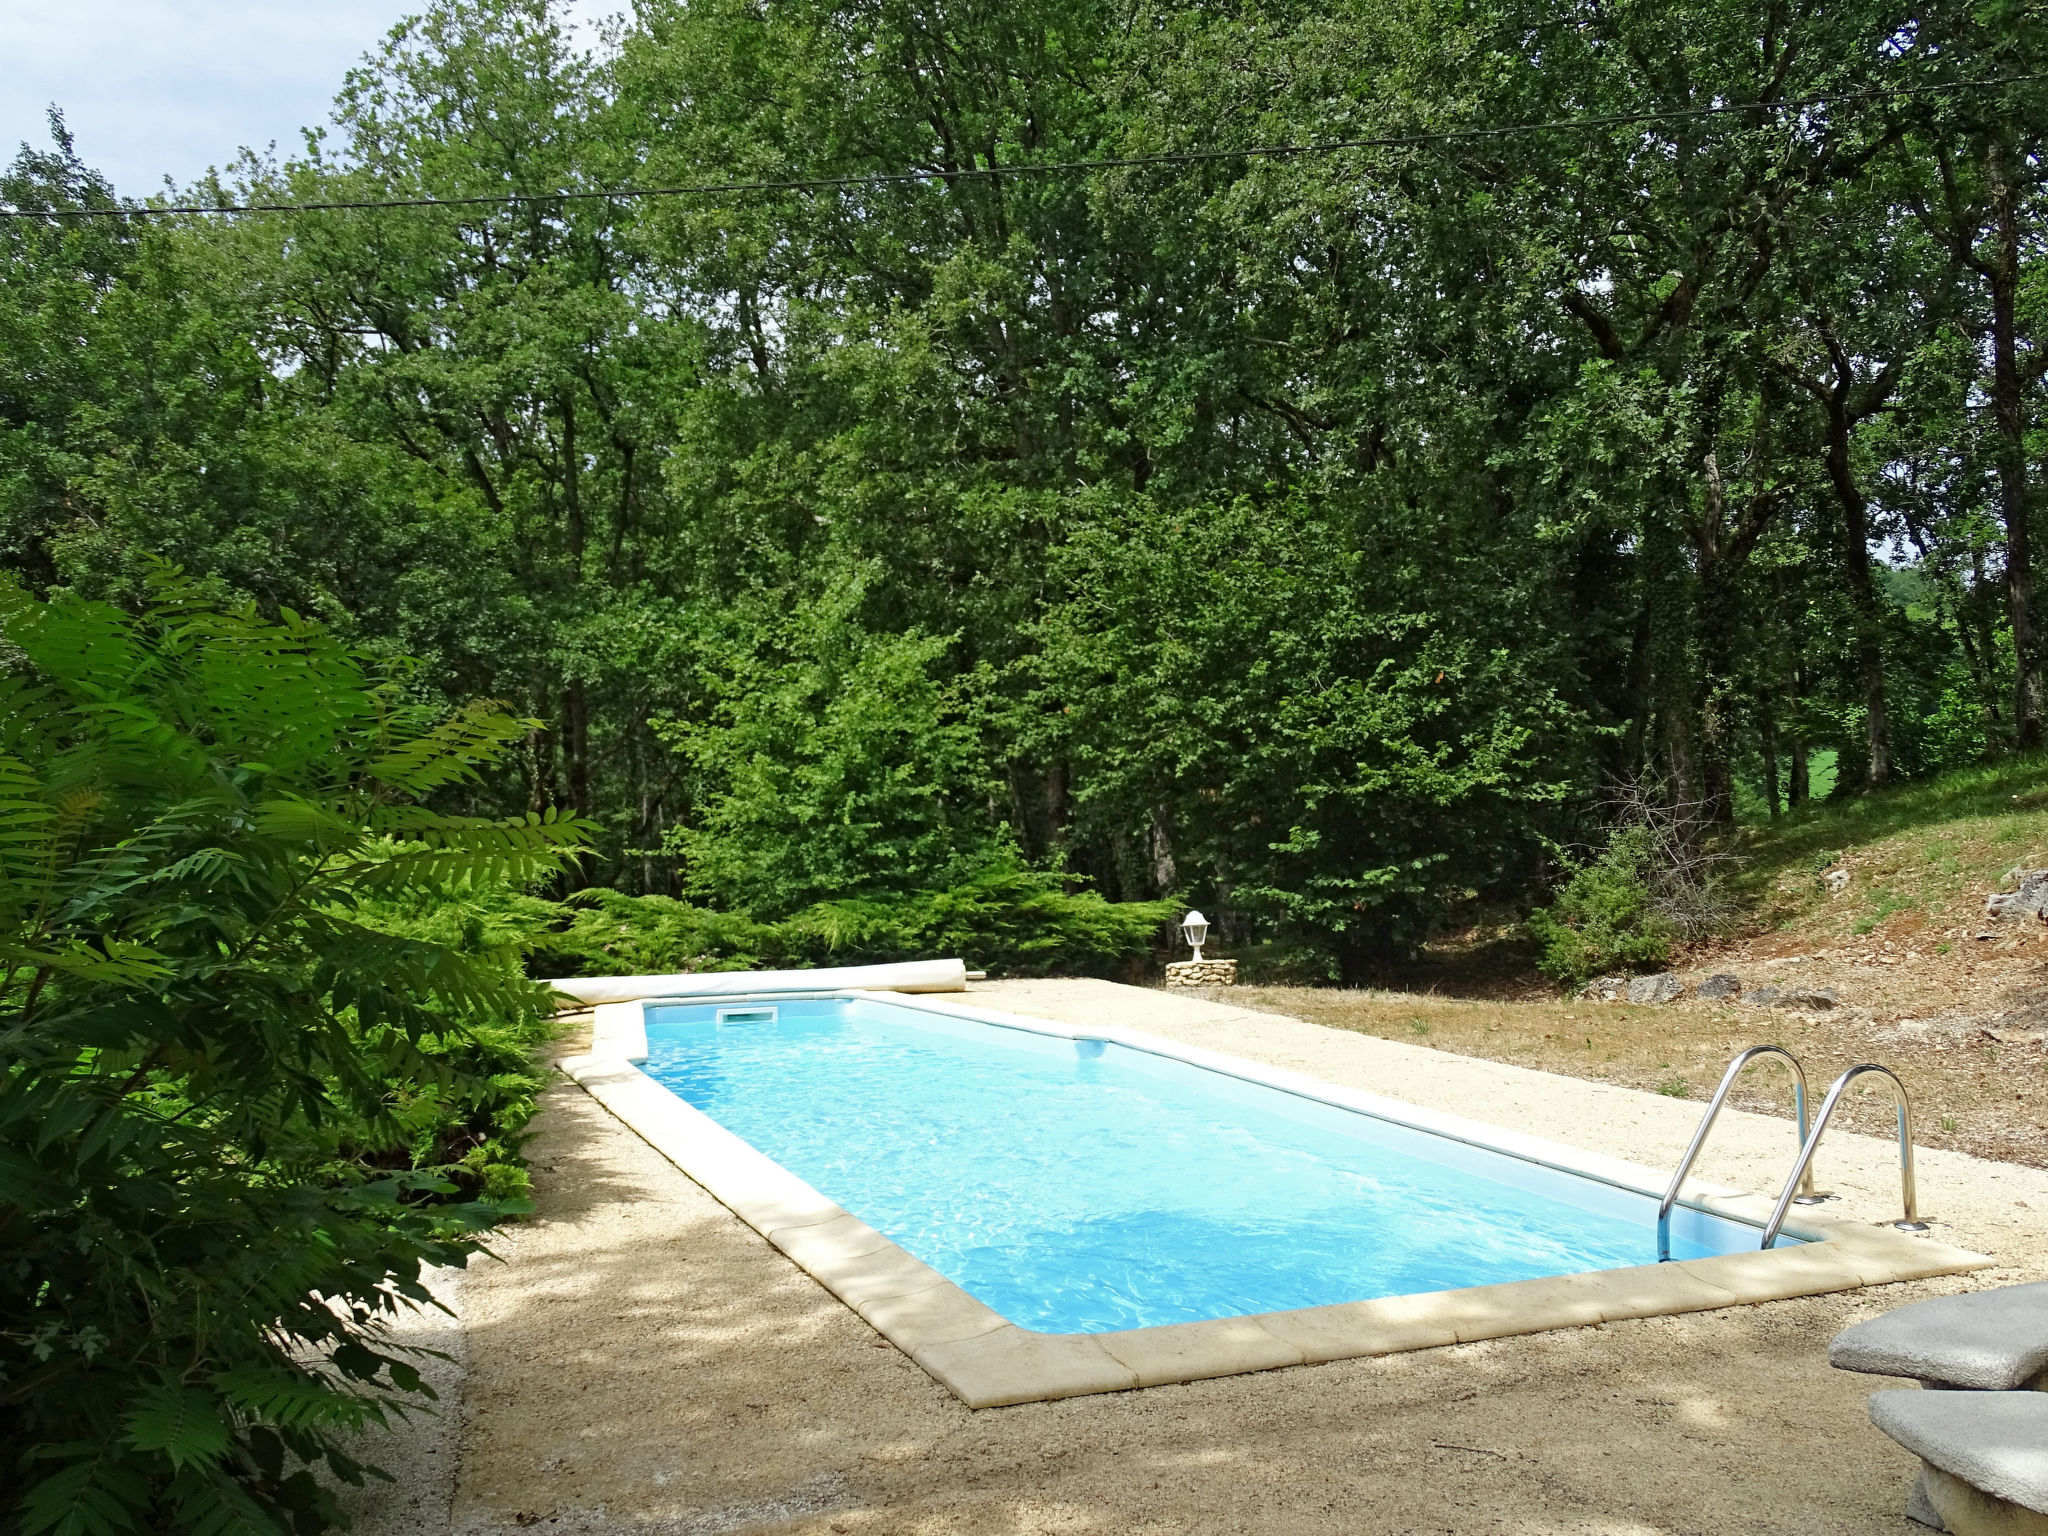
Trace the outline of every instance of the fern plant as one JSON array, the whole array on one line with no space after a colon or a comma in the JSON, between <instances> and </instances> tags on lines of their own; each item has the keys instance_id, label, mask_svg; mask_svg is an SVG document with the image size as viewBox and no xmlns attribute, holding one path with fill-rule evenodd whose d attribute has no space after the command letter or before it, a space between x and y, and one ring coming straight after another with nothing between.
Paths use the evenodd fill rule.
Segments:
<instances>
[{"instance_id":1,"label":"fern plant","mask_svg":"<svg viewBox=\"0 0 2048 1536\"><path fill-rule=\"evenodd\" d=\"M491 705L432 719L317 624L210 606L173 570L161 569L148 613L0 589L0 1531L67 1536L142 1530L200 1533L319 1531L336 1518L330 1483L365 1477L351 1437L424 1402L416 1364L381 1329L399 1308L428 1304L421 1267L462 1261L508 1213L420 1121L420 1105L478 1104L505 1051L469 1049L486 1031L541 1016L546 997L516 970L442 942L379 930L364 914L375 903L544 878L585 845L584 825L549 813L492 821L442 814L426 804L534 728Z\"/></svg>"}]
</instances>

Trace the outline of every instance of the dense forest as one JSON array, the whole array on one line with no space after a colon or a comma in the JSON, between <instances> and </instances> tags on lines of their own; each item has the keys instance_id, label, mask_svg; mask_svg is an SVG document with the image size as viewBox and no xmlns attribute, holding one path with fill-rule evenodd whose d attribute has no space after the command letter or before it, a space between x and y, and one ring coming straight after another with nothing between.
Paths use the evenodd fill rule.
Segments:
<instances>
[{"instance_id":1,"label":"dense forest","mask_svg":"<svg viewBox=\"0 0 2048 1536\"><path fill-rule=\"evenodd\" d=\"M22 150L5 177L0 328L0 556L29 590L138 607L164 561L219 601L304 616L398 673L415 703L497 702L538 726L442 808L495 816L559 806L590 826L596 847L549 895L646 896L721 953L804 953L790 922L826 949L949 899L959 922L1096 924L1113 952L1180 898L1313 974L1358 978L1465 902L1538 902L1566 850L1594 843L1617 783L1727 822L2040 744L2044 709L2034 549L2042 478L2048 21L2037 5L1355 3L1205 7L1028 0L985 6L650 0L583 48L539 0L446 0L393 34L295 154L251 156L165 203L401 206L82 218L121 205L64 134Z\"/></svg>"}]
</instances>

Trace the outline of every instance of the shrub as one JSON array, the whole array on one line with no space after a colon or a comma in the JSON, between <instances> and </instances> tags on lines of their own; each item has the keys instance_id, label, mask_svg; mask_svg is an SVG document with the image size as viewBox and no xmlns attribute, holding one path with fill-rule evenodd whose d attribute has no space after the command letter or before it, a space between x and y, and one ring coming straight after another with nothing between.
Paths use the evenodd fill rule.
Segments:
<instances>
[{"instance_id":1,"label":"shrub","mask_svg":"<svg viewBox=\"0 0 2048 1536\"><path fill-rule=\"evenodd\" d=\"M1678 926L1660 910L1652 888L1650 865L1656 848L1650 831L1639 824L1617 830L1600 856L1576 867L1550 906L1530 913L1527 930L1541 948L1539 970L1561 983L1576 983L1615 969L1653 969L1667 963Z\"/></svg>"},{"instance_id":2,"label":"shrub","mask_svg":"<svg viewBox=\"0 0 2048 1536\"><path fill-rule=\"evenodd\" d=\"M986 867L955 887L898 898L819 903L778 926L794 952L816 957L818 962L844 963L854 958L879 961L959 954L975 967L1006 974L1065 974L1109 971L1148 954L1162 928L1178 916L1179 906L1170 900L1111 903L1094 892L1072 890L1063 878L1004 861Z\"/></svg>"},{"instance_id":3,"label":"shrub","mask_svg":"<svg viewBox=\"0 0 2048 1536\"><path fill-rule=\"evenodd\" d=\"M312 1466L351 1483L364 1475L346 1436L416 1403L423 1386L404 1352L381 1341L380 1324L401 1307L426 1303L421 1266L461 1261L511 1210L519 1179L511 1151L535 1084L527 1052L547 1003L508 950L385 931L371 907L544 878L584 842L580 822L541 814L491 822L436 814L419 802L490 760L532 727L486 705L430 720L315 624L206 607L173 572L156 573L154 609L138 619L104 605L0 591L0 1457L0 1529L20 1533L317 1531L336 1513Z\"/></svg>"},{"instance_id":4,"label":"shrub","mask_svg":"<svg viewBox=\"0 0 2048 1536\"><path fill-rule=\"evenodd\" d=\"M535 949L531 968L545 975L635 974L873 963L947 955L961 955L971 966L1005 974L1110 973L1149 954L1162 927L1179 913L1170 901L1110 903L1093 892L1075 891L1065 879L1003 859L948 889L818 902L776 923L669 899L592 888L561 905L508 895L493 906L497 921L523 925Z\"/></svg>"}]
</instances>

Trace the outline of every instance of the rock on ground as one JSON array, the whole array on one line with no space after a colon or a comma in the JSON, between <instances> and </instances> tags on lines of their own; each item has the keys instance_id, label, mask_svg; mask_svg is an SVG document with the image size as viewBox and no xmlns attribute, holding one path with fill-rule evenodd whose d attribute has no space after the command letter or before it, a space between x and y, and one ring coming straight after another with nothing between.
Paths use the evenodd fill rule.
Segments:
<instances>
[{"instance_id":1,"label":"rock on ground","mask_svg":"<svg viewBox=\"0 0 2048 1536\"><path fill-rule=\"evenodd\" d=\"M1822 1011L1831 1010L1839 1004L1839 995L1833 988L1797 986L1783 990L1771 1005L1780 1008Z\"/></svg>"},{"instance_id":2,"label":"rock on ground","mask_svg":"<svg viewBox=\"0 0 2048 1536\"><path fill-rule=\"evenodd\" d=\"M1633 978L1627 985L1627 999L1629 1003L1639 1005L1660 1005L1674 1001L1685 993L1685 985L1676 975L1667 972Z\"/></svg>"},{"instance_id":3,"label":"rock on ground","mask_svg":"<svg viewBox=\"0 0 2048 1536\"><path fill-rule=\"evenodd\" d=\"M1985 912L1987 917L1999 920L2048 919L2048 869L2017 869L2008 873L2007 880L2015 884L2014 891L1993 893L1986 901Z\"/></svg>"}]
</instances>

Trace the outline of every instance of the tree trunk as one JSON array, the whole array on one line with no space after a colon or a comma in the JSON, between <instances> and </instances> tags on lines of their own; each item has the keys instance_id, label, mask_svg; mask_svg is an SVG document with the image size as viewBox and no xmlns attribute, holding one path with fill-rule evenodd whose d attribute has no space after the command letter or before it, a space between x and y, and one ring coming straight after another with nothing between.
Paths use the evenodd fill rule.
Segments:
<instances>
[{"instance_id":1,"label":"tree trunk","mask_svg":"<svg viewBox=\"0 0 2048 1536\"><path fill-rule=\"evenodd\" d=\"M1687 629L1695 610L1694 579L1676 530L1657 518L1645 529L1642 542L1644 601L1648 617L1649 702L1656 727L1645 743L1663 781L1667 804L1697 806L1702 798L1699 765L1699 700Z\"/></svg>"},{"instance_id":2,"label":"tree trunk","mask_svg":"<svg viewBox=\"0 0 2048 1536\"><path fill-rule=\"evenodd\" d=\"M1791 729L1786 739L1787 771L1787 799L1789 808L1796 809L1810 800L1810 746L1804 734L1803 702L1806 686L1806 677L1803 665L1795 661L1788 679L1788 703L1787 716L1791 723Z\"/></svg>"},{"instance_id":3,"label":"tree trunk","mask_svg":"<svg viewBox=\"0 0 2048 1536\"><path fill-rule=\"evenodd\" d=\"M1165 896L1177 887L1179 879L1167 808L1162 805L1153 809L1149 852L1154 896Z\"/></svg>"},{"instance_id":4,"label":"tree trunk","mask_svg":"<svg viewBox=\"0 0 2048 1536\"><path fill-rule=\"evenodd\" d=\"M1867 772L1863 782L1873 789L1888 785L1891 776L1881 640L1882 612L1871 572L1869 506L1854 476L1846 411L1832 403L1827 413L1828 428L1826 468L1843 516L1848 580L1856 615L1856 650L1866 709Z\"/></svg>"},{"instance_id":5,"label":"tree trunk","mask_svg":"<svg viewBox=\"0 0 2048 1536\"><path fill-rule=\"evenodd\" d=\"M1956 636L1976 696L1987 756L1994 750L2000 733L2000 722L1995 675L1994 655L1980 619L1984 605L1979 591L1984 585L1982 551L1973 550L1974 581L1958 591L1952 616Z\"/></svg>"},{"instance_id":6,"label":"tree trunk","mask_svg":"<svg viewBox=\"0 0 2048 1536\"><path fill-rule=\"evenodd\" d=\"M591 812L590 775L587 702L583 682L579 679L569 683L563 694L560 738L568 798L571 806L578 814L588 816ZM565 867L564 882L568 890L580 889L586 882L577 866L573 863Z\"/></svg>"},{"instance_id":7,"label":"tree trunk","mask_svg":"<svg viewBox=\"0 0 2048 1536\"><path fill-rule=\"evenodd\" d=\"M1703 819L1712 824L1732 823L1734 811L1735 724L1732 694L1740 601L1724 562L1701 551L1699 558L1700 597L1699 622L1703 670L1696 754Z\"/></svg>"},{"instance_id":8,"label":"tree trunk","mask_svg":"<svg viewBox=\"0 0 2048 1536\"><path fill-rule=\"evenodd\" d=\"M1991 301L1993 375L1991 393L2001 517L2007 541L2006 583L2015 661L2014 729L2016 746L2022 751L2038 747L2042 738L2042 690L2038 673L2032 611L2031 541L2024 436L2024 392L2018 360L2016 306L2020 269L2017 193L2005 162L2005 147L1994 134L1986 149L1987 178L1992 201L1994 253L1986 268Z\"/></svg>"},{"instance_id":9,"label":"tree trunk","mask_svg":"<svg viewBox=\"0 0 2048 1536\"><path fill-rule=\"evenodd\" d=\"M1653 676L1651 661L1652 624L1649 600L1646 594L1638 606L1632 630L1627 675L1627 724L1622 746L1621 764L1615 777L1632 782L1642 779L1650 766L1651 750L1649 732L1654 713Z\"/></svg>"},{"instance_id":10,"label":"tree trunk","mask_svg":"<svg viewBox=\"0 0 2048 1536\"><path fill-rule=\"evenodd\" d=\"M1765 797L1770 817L1775 820L1781 815L1781 806L1776 726L1767 700L1763 700L1760 712L1759 738L1764 778Z\"/></svg>"},{"instance_id":11,"label":"tree trunk","mask_svg":"<svg viewBox=\"0 0 2048 1536\"><path fill-rule=\"evenodd\" d=\"M1973 551L1972 621L1977 630L1977 648L1981 663L1983 679L1982 690L1986 720L1987 754L2002 746L2006 731L2002 701L1997 687L1994 611L1997 599L1985 572L1982 551Z\"/></svg>"}]
</instances>

